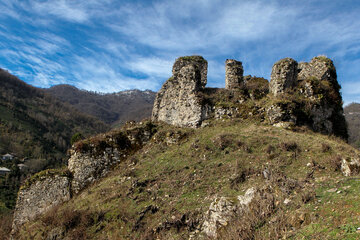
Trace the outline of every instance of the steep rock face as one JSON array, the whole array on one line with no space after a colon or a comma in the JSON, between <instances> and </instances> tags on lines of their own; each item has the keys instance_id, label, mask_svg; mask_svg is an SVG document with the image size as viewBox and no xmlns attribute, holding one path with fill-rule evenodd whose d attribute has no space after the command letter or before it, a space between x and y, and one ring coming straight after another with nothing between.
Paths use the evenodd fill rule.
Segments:
<instances>
[{"instance_id":1,"label":"steep rock face","mask_svg":"<svg viewBox=\"0 0 360 240\"><path fill-rule=\"evenodd\" d=\"M109 171L111 166L115 164L115 163L119 163L122 157L117 149L110 148L106 148L102 154L98 156L94 156L90 153L85 153L77 152L73 150L71 152L71 156L68 163L69 170L73 173L74 177L72 184L73 190L76 194L81 190L88 185L101 177L105 176Z\"/></svg>"},{"instance_id":2,"label":"steep rock face","mask_svg":"<svg viewBox=\"0 0 360 240\"><path fill-rule=\"evenodd\" d=\"M272 105L266 110L266 111L269 123L275 126L288 126L288 124L283 124L285 123L289 123L296 124L297 120L297 118L296 113L292 110L294 109L290 108L288 104L284 103L277 103Z\"/></svg>"},{"instance_id":3,"label":"steep rock face","mask_svg":"<svg viewBox=\"0 0 360 240\"><path fill-rule=\"evenodd\" d=\"M149 141L154 133L154 125L147 123L140 127L129 128L129 129L101 136L97 136L78 143L71 149L71 156L68 162L68 170L73 174L72 185L72 189L74 193L77 193L96 180L106 175L110 171L113 166L136 151Z\"/></svg>"},{"instance_id":4,"label":"steep rock face","mask_svg":"<svg viewBox=\"0 0 360 240\"><path fill-rule=\"evenodd\" d=\"M207 62L203 58L201 62L197 56L193 62L190 57L179 58L175 63L173 69L173 75L162 87L156 97L152 114L152 120L159 121L163 121L170 124L183 127L198 127L203 120L207 118L209 110L209 106L203 105L200 98L199 93L204 87L206 83L206 75L204 75L207 71Z\"/></svg>"},{"instance_id":5,"label":"steep rock face","mask_svg":"<svg viewBox=\"0 0 360 240\"><path fill-rule=\"evenodd\" d=\"M235 89L240 88L244 81L243 76L243 72L244 72L242 64L242 62L234 60L235 59L227 59L225 62L225 89Z\"/></svg>"},{"instance_id":6,"label":"steep rock face","mask_svg":"<svg viewBox=\"0 0 360 240\"><path fill-rule=\"evenodd\" d=\"M62 174L54 173L56 174L49 173L47 170L42 176L36 175L35 176L36 179L29 183L19 191L16 206L14 213L13 224L13 232L15 232L20 226L26 222L33 220L34 218L50 209L52 207L69 200L71 196L70 185L70 178Z\"/></svg>"},{"instance_id":7,"label":"steep rock face","mask_svg":"<svg viewBox=\"0 0 360 240\"><path fill-rule=\"evenodd\" d=\"M295 86L297 77L297 65L298 65L296 61L290 58L285 58L275 63L272 69L271 75L270 88L270 92L275 96L276 96L284 92L287 88L291 88Z\"/></svg>"}]
</instances>

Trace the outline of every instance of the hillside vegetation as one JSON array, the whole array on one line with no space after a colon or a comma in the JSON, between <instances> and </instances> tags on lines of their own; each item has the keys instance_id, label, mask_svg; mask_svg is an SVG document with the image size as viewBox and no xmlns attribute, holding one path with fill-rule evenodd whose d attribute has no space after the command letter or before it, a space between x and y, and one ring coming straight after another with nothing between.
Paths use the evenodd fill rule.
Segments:
<instances>
[{"instance_id":1,"label":"hillside vegetation","mask_svg":"<svg viewBox=\"0 0 360 240\"><path fill-rule=\"evenodd\" d=\"M76 87L69 85L57 85L47 89L43 89L48 93L62 101L71 105L80 111L95 117L112 126L119 126L128 121L138 121L150 117L155 96L156 93L149 90L145 91L135 90L131 90L108 94L101 94L77 89Z\"/></svg>"},{"instance_id":2,"label":"hillside vegetation","mask_svg":"<svg viewBox=\"0 0 360 240\"><path fill-rule=\"evenodd\" d=\"M344 178L340 170L341 160L360 155L359 152L339 138L325 136L311 131L304 127L296 127L291 130L265 125L258 120L250 118L246 120L235 119L207 121L207 126L199 129L180 128L156 123L156 133L148 144L132 156L125 159L105 178L95 183L64 204L54 208L44 215L24 225L16 239L55 239L208 239L201 230L201 224L207 219L209 206L220 197L224 197L235 204L249 188L261 189L263 197L251 202L249 206L252 211L226 220L219 229L217 239L358 239L360 193L359 192L360 183L357 178Z\"/></svg>"}]
</instances>

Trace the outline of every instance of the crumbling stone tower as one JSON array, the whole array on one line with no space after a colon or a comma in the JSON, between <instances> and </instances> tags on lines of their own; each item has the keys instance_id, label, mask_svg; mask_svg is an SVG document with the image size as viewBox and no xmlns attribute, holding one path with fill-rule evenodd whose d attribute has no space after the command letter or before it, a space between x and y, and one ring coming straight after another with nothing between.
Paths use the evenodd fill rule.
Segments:
<instances>
[{"instance_id":1,"label":"crumbling stone tower","mask_svg":"<svg viewBox=\"0 0 360 240\"><path fill-rule=\"evenodd\" d=\"M244 83L243 74L244 70L243 69L242 62L232 59L227 59L225 62L225 75L226 73L225 80L225 89L230 89L228 90L236 89L240 88L243 84Z\"/></svg>"},{"instance_id":2,"label":"crumbling stone tower","mask_svg":"<svg viewBox=\"0 0 360 240\"><path fill-rule=\"evenodd\" d=\"M284 58L274 64L272 70L271 74L270 89L269 89L271 93L275 96L276 96L284 92L287 88L291 88L295 86L296 85L297 77L298 65L296 61L294 59L290 58Z\"/></svg>"},{"instance_id":3,"label":"crumbling stone tower","mask_svg":"<svg viewBox=\"0 0 360 240\"><path fill-rule=\"evenodd\" d=\"M274 64L272 69L270 85L270 91L275 97L286 93L286 89L293 89L292 94L287 96L288 100L292 101L292 105L280 102L273 104L267 111L270 123L292 122L298 125L309 125L314 131L321 132L325 134L333 134L341 137L345 139L348 137L345 119L343 114L342 99L340 92L340 85L338 84L336 70L332 60L324 56L319 56L313 58L309 63L305 62L298 63L294 60L290 58L283 59Z\"/></svg>"},{"instance_id":4,"label":"crumbling stone tower","mask_svg":"<svg viewBox=\"0 0 360 240\"><path fill-rule=\"evenodd\" d=\"M156 96L152 113L152 120L157 121L161 121L178 126L187 127L198 127L207 116L208 112L208 106L202 104L199 92L203 90L207 82L207 62L202 56L187 56L178 58L174 63L172 72L173 74L164 84Z\"/></svg>"}]
</instances>

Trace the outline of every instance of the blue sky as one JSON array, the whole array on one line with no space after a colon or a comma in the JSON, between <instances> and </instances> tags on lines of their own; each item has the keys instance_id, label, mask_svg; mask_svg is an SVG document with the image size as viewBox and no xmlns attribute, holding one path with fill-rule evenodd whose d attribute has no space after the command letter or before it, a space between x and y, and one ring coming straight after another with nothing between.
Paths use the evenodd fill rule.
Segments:
<instances>
[{"instance_id":1,"label":"blue sky","mask_svg":"<svg viewBox=\"0 0 360 240\"><path fill-rule=\"evenodd\" d=\"M262 1L218 0L144 1L94 0L0 0L0 67L6 69L28 83L40 87L49 87L53 85L66 83L74 85L81 89L103 92L113 92L132 88L158 90L166 79L170 77L172 64L177 57L196 54L204 56L209 61L208 78L208 87L224 87L224 61L228 58L234 58L243 62L246 74L261 76L269 79L273 63L284 57L291 57L299 61L308 61L314 56L325 55L333 59L336 66L345 104L355 101L360 103L360 1L340 0L299 1L271 0Z\"/></svg>"}]
</instances>

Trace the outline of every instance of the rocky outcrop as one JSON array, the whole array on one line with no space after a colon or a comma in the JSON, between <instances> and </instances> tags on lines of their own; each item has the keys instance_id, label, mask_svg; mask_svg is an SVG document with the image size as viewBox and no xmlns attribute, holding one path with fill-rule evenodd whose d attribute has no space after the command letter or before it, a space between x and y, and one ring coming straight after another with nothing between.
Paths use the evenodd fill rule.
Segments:
<instances>
[{"instance_id":1,"label":"rocky outcrop","mask_svg":"<svg viewBox=\"0 0 360 240\"><path fill-rule=\"evenodd\" d=\"M275 126L280 127L288 127L297 123L297 115L293 108L288 106L290 105L286 103L284 103L279 102L274 104L267 108L266 112L269 123Z\"/></svg>"},{"instance_id":2,"label":"rocky outcrop","mask_svg":"<svg viewBox=\"0 0 360 240\"><path fill-rule=\"evenodd\" d=\"M77 193L96 180L106 175L110 171L113 166L133 153L149 141L154 133L154 125L148 123L141 126L137 126L133 128L129 128L123 131L114 132L107 134L94 137L78 143L71 149L71 156L68 162L68 170L73 174L72 185L72 189L74 193Z\"/></svg>"},{"instance_id":3,"label":"rocky outcrop","mask_svg":"<svg viewBox=\"0 0 360 240\"><path fill-rule=\"evenodd\" d=\"M214 238L218 237L218 232L220 229L229 225L236 220L237 221L248 221L246 218L249 212L255 212L260 213L257 217L257 221L253 221L253 223L247 223L250 224L256 224L262 220L274 210L275 199L269 187L265 187L261 189L250 188L246 191L244 195L238 196L236 200L232 200L224 197L216 198L214 200L210 205L209 210L205 214L204 221L201 227L201 232L205 234L207 237ZM251 231L250 228L246 231ZM244 224L245 226L248 224Z\"/></svg>"},{"instance_id":4,"label":"rocky outcrop","mask_svg":"<svg viewBox=\"0 0 360 240\"><path fill-rule=\"evenodd\" d=\"M39 215L47 211L52 207L69 200L71 196L70 182L71 182L70 178L66 171L62 172L54 170L47 170L35 175L29 180L25 184L19 191L13 219L13 224L12 228L14 233L23 224L34 219Z\"/></svg>"},{"instance_id":5,"label":"rocky outcrop","mask_svg":"<svg viewBox=\"0 0 360 240\"><path fill-rule=\"evenodd\" d=\"M152 114L152 120L157 121L162 121L174 125L184 127L196 127L200 126L203 120L207 118L210 110L209 106L202 104L199 93L204 87L206 83L207 64L206 60L198 56L194 56L192 57L183 57L176 60L173 69L173 76L167 80L158 93L156 97Z\"/></svg>"},{"instance_id":6,"label":"rocky outcrop","mask_svg":"<svg viewBox=\"0 0 360 240\"><path fill-rule=\"evenodd\" d=\"M230 89L228 90L236 89L240 88L244 83L243 74L244 70L243 69L242 62L232 59L227 59L225 62L225 89Z\"/></svg>"},{"instance_id":7,"label":"rocky outcrop","mask_svg":"<svg viewBox=\"0 0 360 240\"><path fill-rule=\"evenodd\" d=\"M360 173L360 161L359 157L352 157L350 158L346 158L342 159L341 166L341 170L344 176L351 176L356 175Z\"/></svg>"},{"instance_id":8,"label":"rocky outcrop","mask_svg":"<svg viewBox=\"0 0 360 240\"><path fill-rule=\"evenodd\" d=\"M215 238L217 235L217 231L220 227L228 225L228 223L231 219L235 217L237 211L237 207L235 203L232 201L224 197L219 197L221 198L216 198L210 205L209 210L205 213L206 218L203 224L202 229L202 230L207 236Z\"/></svg>"},{"instance_id":9,"label":"rocky outcrop","mask_svg":"<svg viewBox=\"0 0 360 240\"><path fill-rule=\"evenodd\" d=\"M274 96L278 96L279 94L284 93L286 89L294 87L296 85L297 75L297 71L298 71L297 67L298 65L296 61L290 58L284 58L274 64L272 69L271 76L270 87L270 91Z\"/></svg>"}]
</instances>

